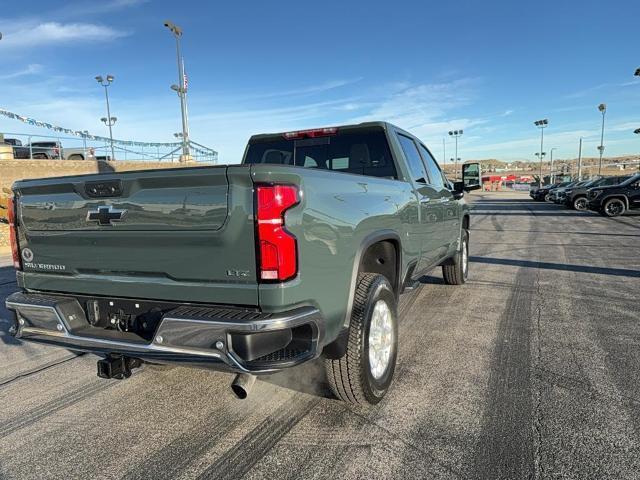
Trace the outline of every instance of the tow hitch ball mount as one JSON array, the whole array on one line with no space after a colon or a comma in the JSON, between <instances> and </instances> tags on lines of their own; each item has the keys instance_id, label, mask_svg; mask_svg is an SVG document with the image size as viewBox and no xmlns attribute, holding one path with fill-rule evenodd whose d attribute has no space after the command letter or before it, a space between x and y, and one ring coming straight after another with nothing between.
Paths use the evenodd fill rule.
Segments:
<instances>
[{"instance_id":1,"label":"tow hitch ball mount","mask_svg":"<svg viewBox=\"0 0 640 480\"><path fill-rule=\"evenodd\" d=\"M106 358L102 359L97 362L97 373L98 377L106 379L125 379L130 377L133 369L138 368L142 365L142 361L140 359L116 355L108 355Z\"/></svg>"}]
</instances>

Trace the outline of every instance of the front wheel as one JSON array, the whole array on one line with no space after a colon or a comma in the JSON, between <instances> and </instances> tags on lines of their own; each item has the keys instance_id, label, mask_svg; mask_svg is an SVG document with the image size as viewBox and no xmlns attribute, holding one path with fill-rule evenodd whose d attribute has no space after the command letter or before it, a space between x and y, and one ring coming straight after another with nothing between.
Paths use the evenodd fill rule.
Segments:
<instances>
[{"instance_id":1,"label":"front wheel","mask_svg":"<svg viewBox=\"0 0 640 480\"><path fill-rule=\"evenodd\" d=\"M384 396L389 388L394 374L397 356L398 334L396 296L387 278L379 274L363 273L358 276L358 281L350 323L347 348L345 354L339 359L325 359L325 369L330 387L337 398L353 404L377 404Z\"/></svg>"},{"instance_id":2,"label":"front wheel","mask_svg":"<svg viewBox=\"0 0 640 480\"><path fill-rule=\"evenodd\" d=\"M623 214L626 210L626 206L624 201L618 198L614 198L606 201L603 206L601 212L604 216L611 217L615 217Z\"/></svg>"},{"instance_id":3,"label":"front wheel","mask_svg":"<svg viewBox=\"0 0 640 480\"><path fill-rule=\"evenodd\" d=\"M573 206L575 210L583 211L587 210L588 205L587 198L583 196L582 196L573 200Z\"/></svg>"},{"instance_id":4,"label":"front wheel","mask_svg":"<svg viewBox=\"0 0 640 480\"><path fill-rule=\"evenodd\" d=\"M465 283L468 277L469 263L469 231L466 229L462 229L461 236L460 249L454 256L451 263L442 266L442 270L445 283L449 285L461 285Z\"/></svg>"}]
</instances>

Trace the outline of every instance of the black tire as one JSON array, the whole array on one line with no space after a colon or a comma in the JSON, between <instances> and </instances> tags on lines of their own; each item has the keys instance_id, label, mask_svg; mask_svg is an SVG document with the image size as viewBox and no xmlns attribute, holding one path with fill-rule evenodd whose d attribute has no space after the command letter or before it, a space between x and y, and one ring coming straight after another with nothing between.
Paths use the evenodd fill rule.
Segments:
<instances>
[{"instance_id":1,"label":"black tire","mask_svg":"<svg viewBox=\"0 0 640 480\"><path fill-rule=\"evenodd\" d=\"M42 153L37 153L33 155L34 160L35 159L48 159L48 156L46 154Z\"/></svg>"},{"instance_id":2,"label":"black tire","mask_svg":"<svg viewBox=\"0 0 640 480\"><path fill-rule=\"evenodd\" d=\"M584 211L588 210L588 201L586 197L584 196L581 196L574 198L572 204L572 208L579 211Z\"/></svg>"},{"instance_id":3,"label":"black tire","mask_svg":"<svg viewBox=\"0 0 640 480\"><path fill-rule=\"evenodd\" d=\"M442 266L442 270L445 283L449 285L461 285L465 283L468 277L469 263L469 231L466 229L462 229L461 236L460 250L454 255L452 264L446 264Z\"/></svg>"},{"instance_id":4,"label":"black tire","mask_svg":"<svg viewBox=\"0 0 640 480\"><path fill-rule=\"evenodd\" d=\"M382 275L371 273L363 273L358 276L357 284L350 323L347 347L345 354L340 359L325 359L325 368L328 381L332 391L337 398L346 402L359 405L376 404L382 399L388 390L393 378L397 356L398 329L397 324L397 305L396 296L388 279ZM369 348L371 322L374 310L379 301L384 301L390 312L392 331L391 347L387 365L378 379L374 377L370 361Z\"/></svg>"},{"instance_id":5,"label":"black tire","mask_svg":"<svg viewBox=\"0 0 640 480\"><path fill-rule=\"evenodd\" d=\"M80 154L73 154L69 156L69 160L84 160L84 156Z\"/></svg>"},{"instance_id":6,"label":"black tire","mask_svg":"<svg viewBox=\"0 0 640 480\"><path fill-rule=\"evenodd\" d=\"M601 214L608 217L614 217L619 216L624 214L626 210L626 205L623 199L617 198L612 198L605 201L600 211Z\"/></svg>"}]
</instances>

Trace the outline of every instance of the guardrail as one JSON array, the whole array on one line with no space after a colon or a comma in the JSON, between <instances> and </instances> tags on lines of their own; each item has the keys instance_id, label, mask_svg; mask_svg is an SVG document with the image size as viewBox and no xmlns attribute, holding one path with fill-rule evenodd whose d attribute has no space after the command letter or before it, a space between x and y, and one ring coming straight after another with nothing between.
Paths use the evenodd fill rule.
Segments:
<instances>
[{"instance_id":1,"label":"guardrail","mask_svg":"<svg viewBox=\"0 0 640 480\"><path fill-rule=\"evenodd\" d=\"M113 143L115 159L111 159L111 147L109 142L97 141L73 136L51 135L41 135L18 132L3 132L4 141L15 139L20 141L21 147L29 149L28 156L33 159L43 158L43 154L39 148L31 146L33 142L56 142L62 146L61 155L53 158L70 160L77 159L128 161L133 160L145 161L178 162L182 153L181 144L157 144L153 146L144 146L136 145L129 146ZM190 140L190 148L192 160L201 163L217 163L218 157L217 152ZM0 159L9 159L9 152L0 152ZM0 146L4 146L2 140L0 138Z\"/></svg>"}]
</instances>

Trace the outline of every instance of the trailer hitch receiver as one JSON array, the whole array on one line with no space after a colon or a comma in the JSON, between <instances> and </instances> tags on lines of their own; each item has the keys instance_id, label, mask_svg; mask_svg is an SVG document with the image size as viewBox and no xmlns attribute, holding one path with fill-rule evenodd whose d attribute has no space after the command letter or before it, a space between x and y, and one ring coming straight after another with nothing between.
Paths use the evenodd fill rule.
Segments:
<instances>
[{"instance_id":1,"label":"trailer hitch receiver","mask_svg":"<svg viewBox=\"0 0 640 480\"><path fill-rule=\"evenodd\" d=\"M133 369L140 367L142 363L140 359L127 357L118 355L110 355L105 358L98 361L97 364L97 373L98 377L106 379L125 379L130 377Z\"/></svg>"}]
</instances>

